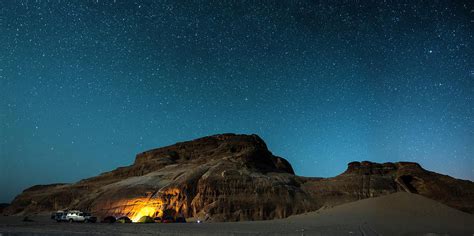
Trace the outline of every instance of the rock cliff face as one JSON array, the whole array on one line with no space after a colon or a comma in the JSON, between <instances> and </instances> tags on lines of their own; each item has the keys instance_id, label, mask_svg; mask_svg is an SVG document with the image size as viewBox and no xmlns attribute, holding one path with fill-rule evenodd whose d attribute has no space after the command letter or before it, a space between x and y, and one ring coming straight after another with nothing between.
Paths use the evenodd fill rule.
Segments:
<instances>
[{"instance_id":1,"label":"rock cliff face","mask_svg":"<svg viewBox=\"0 0 474 236\"><path fill-rule=\"evenodd\" d=\"M336 177L316 180L306 182L302 187L303 191L311 194L313 200L320 202L324 202L324 205L332 206L371 197L375 197L401 191L419 194L438 201L457 209L474 214L474 183L470 181L457 179L423 169L418 163L408 162L385 163L381 164L365 161L363 162L355 162L349 163L346 171Z\"/></svg>"},{"instance_id":2,"label":"rock cliff face","mask_svg":"<svg viewBox=\"0 0 474 236\"><path fill-rule=\"evenodd\" d=\"M263 140L256 135L223 134L198 139L148 151L138 154L133 165L117 169L73 184L60 184L33 186L15 198L11 205L3 212L9 214L25 214L69 208L86 210L103 217L108 215L121 216L126 215L135 221L142 216L180 215L214 221L262 220L286 217L290 215L315 210L325 206L332 206L346 202L402 191L417 193L439 201L463 211L474 212L474 183L453 178L424 170L418 164L405 162L379 164L370 162L351 162L344 174L331 178L310 178L296 176L290 164L285 159L272 155Z\"/></svg>"}]
</instances>

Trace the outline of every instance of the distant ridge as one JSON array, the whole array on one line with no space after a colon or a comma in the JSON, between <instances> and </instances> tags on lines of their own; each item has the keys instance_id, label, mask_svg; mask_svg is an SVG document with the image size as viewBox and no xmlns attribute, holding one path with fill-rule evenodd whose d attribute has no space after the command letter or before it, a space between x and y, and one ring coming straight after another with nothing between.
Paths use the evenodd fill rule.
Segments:
<instances>
[{"instance_id":1,"label":"distant ridge","mask_svg":"<svg viewBox=\"0 0 474 236\"><path fill-rule=\"evenodd\" d=\"M11 205L4 210L5 214L28 214L70 208L90 211L100 216L127 216L134 219L144 216L181 215L211 221L227 221L260 220L283 218L296 214L313 211L325 206L333 206L362 199L386 195L397 192L408 192L421 195L469 213L474 213L474 182L457 179L423 169L418 163L408 162L385 163L381 164L366 161L349 163L346 171L339 175L331 178L313 178L296 176L290 163L283 158L273 155L268 149L264 141L257 135L220 134L197 139L143 152L137 155L134 164L71 184L38 185L29 188L15 198Z\"/></svg>"}]
</instances>

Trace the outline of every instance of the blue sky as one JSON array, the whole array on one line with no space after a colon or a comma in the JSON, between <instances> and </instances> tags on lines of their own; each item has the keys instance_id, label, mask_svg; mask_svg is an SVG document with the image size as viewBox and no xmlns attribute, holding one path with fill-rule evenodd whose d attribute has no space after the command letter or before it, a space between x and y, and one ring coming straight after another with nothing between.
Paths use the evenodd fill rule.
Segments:
<instances>
[{"instance_id":1,"label":"blue sky","mask_svg":"<svg viewBox=\"0 0 474 236\"><path fill-rule=\"evenodd\" d=\"M132 163L136 154L145 150L218 133L256 133L264 139L273 153L289 160L298 175L327 177L342 173L348 162L366 160L379 162L398 161L416 161L428 169L459 178L474 180L473 142L474 114L473 55L472 49L473 35L467 1L426 3L421 1L372 2L368 1L294 1L290 3L251 1L207 1L179 3L172 1L8 1L0 3L0 87L1 129L0 170L1 202L11 201L15 195L31 185L61 182L72 182Z\"/></svg>"}]
</instances>

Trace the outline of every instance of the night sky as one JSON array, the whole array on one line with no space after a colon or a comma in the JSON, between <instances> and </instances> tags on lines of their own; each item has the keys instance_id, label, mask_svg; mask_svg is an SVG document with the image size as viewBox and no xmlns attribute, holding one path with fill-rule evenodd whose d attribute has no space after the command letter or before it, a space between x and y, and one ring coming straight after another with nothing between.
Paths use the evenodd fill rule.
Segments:
<instances>
[{"instance_id":1,"label":"night sky","mask_svg":"<svg viewBox=\"0 0 474 236\"><path fill-rule=\"evenodd\" d=\"M347 162L367 160L379 162L396 161L416 161L427 169L465 179L474 180L474 98L473 5L471 1L309 1L118 1L0 0L0 202L8 202L25 188L35 184L72 182L133 163L136 154L145 150L218 133L256 133L264 139L273 153L289 160L298 175L329 177L344 172Z\"/></svg>"}]
</instances>

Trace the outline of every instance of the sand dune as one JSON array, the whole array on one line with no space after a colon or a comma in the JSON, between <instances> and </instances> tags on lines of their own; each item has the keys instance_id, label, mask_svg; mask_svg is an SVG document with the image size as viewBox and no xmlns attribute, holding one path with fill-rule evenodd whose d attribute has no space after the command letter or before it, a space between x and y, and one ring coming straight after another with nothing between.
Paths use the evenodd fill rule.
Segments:
<instances>
[{"instance_id":1,"label":"sand dune","mask_svg":"<svg viewBox=\"0 0 474 236\"><path fill-rule=\"evenodd\" d=\"M381 197L368 199L342 205L332 208L295 216L280 220L229 223L177 224L132 224L128 225L114 224L73 224L52 222L44 216L31 217L36 222L22 222L20 217L0 217L0 233L31 234L109 234L120 235L143 234L178 235L306 235L454 235L474 235L474 216L454 209L432 200L415 194L401 192Z\"/></svg>"},{"instance_id":2,"label":"sand dune","mask_svg":"<svg viewBox=\"0 0 474 236\"><path fill-rule=\"evenodd\" d=\"M404 234L409 232L414 233L457 233L470 235L474 234L474 215L462 212L435 201L416 194L412 194L404 192L400 192L381 197L362 200L342 205L332 208L290 217L284 220L304 225L329 225L337 223L351 225L358 225L372 229L372 230L387 235Z\"/></svg>"}]
</instances>

